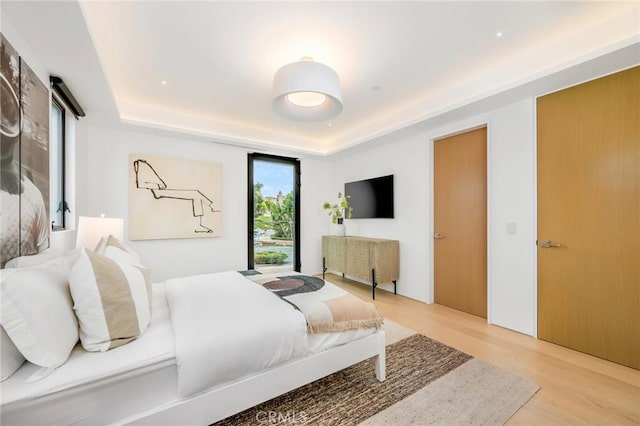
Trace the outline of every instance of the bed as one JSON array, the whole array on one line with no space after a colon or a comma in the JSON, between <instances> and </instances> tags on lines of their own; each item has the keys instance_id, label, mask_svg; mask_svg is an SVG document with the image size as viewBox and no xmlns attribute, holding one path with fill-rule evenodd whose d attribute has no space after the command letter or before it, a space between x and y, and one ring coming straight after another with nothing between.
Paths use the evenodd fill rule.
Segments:
<instances>
[{"instance_id":1,"label":"bed","mask_svg":"<svg viewBox=\"0 0 640 426\"><path fill-rule=\"evenodd\" d=\"M55 368L45 368L26 362L1 385L2 394L1 421L3 425L74 424L210 424L368 358L376 357L375 375L381 382L385 377L385 346L380 317L355 324L334 311L335 322L326 322L327 313L313 308L312 293L319 294L326 300L343 299L344 291L329 283L319 284L320 289L308 289L318 284L318 278L296 274L244 276L235 271L186 277L152 285L149 326L135 340L103 352L87 352L80 343L75 344L66 361ZM302 292L291 291L295 286L303 288ZM343 302L326 304L341 307Z\"/></svg>"}]
</instances>

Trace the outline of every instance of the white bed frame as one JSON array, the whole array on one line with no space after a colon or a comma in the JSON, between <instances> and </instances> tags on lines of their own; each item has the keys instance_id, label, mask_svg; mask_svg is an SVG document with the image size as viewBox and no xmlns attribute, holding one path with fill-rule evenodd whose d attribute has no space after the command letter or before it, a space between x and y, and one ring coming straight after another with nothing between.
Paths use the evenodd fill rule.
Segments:
<instances>
[{"instance_id":1,"label":"white bed frame","mask_svg":"<svg viewBox=\"0 0 640 426\"><path fill-rule=\"evenodd\" d=\"M301 359L289 362L258 374L211 390L191 398L170 403L122 420L119 424L152 425L174 425L179 424L208 425L326 376L364 360L375 356L375 374L378 381L384 381L386 376L385 351L385 332L381 330L369 336Z\"/></svg>"}]
</instances>

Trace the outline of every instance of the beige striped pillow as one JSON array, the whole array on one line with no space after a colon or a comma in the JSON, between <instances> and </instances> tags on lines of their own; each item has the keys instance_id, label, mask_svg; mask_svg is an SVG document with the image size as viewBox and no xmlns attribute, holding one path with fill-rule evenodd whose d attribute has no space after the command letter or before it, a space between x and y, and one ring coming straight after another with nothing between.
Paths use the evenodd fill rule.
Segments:
<instances>
[{"instance_id":1,"label":"beige striped pillow","mask_svg":"<svg viewBox=\"0 0 640 426\"><path fill-rule=\"evenodd\" d=\"M149 271L144 267L120 261L83 249L80 258L71 269L69 276L69 283L75 311L80 327L80 340L85 350L103 352L130 342L144 332L149 324L151 312L151 292Z\"/></svg>"}]
</instances>

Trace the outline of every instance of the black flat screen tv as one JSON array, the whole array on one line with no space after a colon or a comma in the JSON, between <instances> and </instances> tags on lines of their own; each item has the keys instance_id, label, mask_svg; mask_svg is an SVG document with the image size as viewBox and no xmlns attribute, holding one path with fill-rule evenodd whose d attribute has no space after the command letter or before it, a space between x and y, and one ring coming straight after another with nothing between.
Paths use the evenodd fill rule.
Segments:
<instances>
[{"instance_id":1,"label":"black flat screen tv","mask_svg":"<svg viewBox=\"0 0 640 426\"><path fill-rule=\"evenodd\" d=\"M352 219L365 218L394 218L394 175L385 176L359 181L345 183L345 194L349 199L349 203L352 208Z\"/></svg>"}]
</instances>

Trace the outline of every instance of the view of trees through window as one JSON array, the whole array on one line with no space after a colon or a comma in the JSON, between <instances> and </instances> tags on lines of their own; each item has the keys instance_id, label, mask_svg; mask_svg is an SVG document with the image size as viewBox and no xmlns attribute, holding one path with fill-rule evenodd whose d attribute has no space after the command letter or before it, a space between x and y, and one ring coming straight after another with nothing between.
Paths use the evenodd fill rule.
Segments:
<instances>
[{"instance_id":1,"label":"view of trees through window","mask_svg":"<svg viewBox=\"0 0 640 426\"><path fill-rule=\"evenodd\" d=\"M253 214L254 222L254 260L257 268L275 265L286 267L292 267L293 261L293 243L295 236L295 203L293 187L293 177L294 170L292 165L262 161L255 161L254 166L254 210Z\"/></svg>"},{"instance_id":2,"label":"view of trees through window","mask_svg":"<svg viewBox=\"0 0 640 426\"><path fill-rule=\"evenodd\" d=\"M256 183L254 186L254 196L255 202L254 209L255 227L264 231L273 230L272 238L293 239L294 206L294 195L292 191L284 196L280 190L276 197L264 197L262 194L263 183Z\"/></svg>"}]
</instances>

